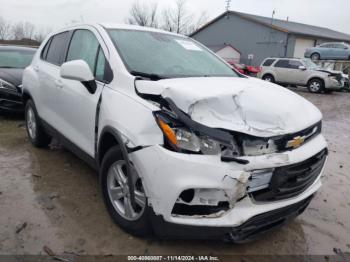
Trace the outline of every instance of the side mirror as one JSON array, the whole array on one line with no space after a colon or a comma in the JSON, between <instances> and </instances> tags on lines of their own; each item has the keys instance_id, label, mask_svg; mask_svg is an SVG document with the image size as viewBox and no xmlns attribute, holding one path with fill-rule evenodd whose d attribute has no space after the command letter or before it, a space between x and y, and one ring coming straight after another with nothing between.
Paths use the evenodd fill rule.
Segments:
<instances>
[{"instance_id":1,"label":"side mirror","mask_svg":"<svg viewBox=\"0 0 350 262\"><path fill-rule=\"evenodd\" d=\"M304 66L299 66L298 69L304 71L306 70L306 67Z\"/></svg>"},{"instance_id":2,"label":"side mirror","mask_svg":"<svg viewBox=\"0 0 350 262\"><path fill-rule=\"evenodd\" d=\"M88 90L92 94L96 92L97 87L93 73L92 73L90 68L86 62L82 60L74 60L65 63L61 65L60 72L60 76L65 79L74 80L81 82Z\"/></svg>"}]
</instances>

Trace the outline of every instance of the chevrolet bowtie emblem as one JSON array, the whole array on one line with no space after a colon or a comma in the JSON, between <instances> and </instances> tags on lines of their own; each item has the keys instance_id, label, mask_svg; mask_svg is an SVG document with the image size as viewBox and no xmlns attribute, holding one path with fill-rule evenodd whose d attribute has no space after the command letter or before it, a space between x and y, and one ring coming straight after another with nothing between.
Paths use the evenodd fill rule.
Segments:
<instances>
[{"instance_id":1,"label":"chevrolet bowtie emblem","mask_svg":"<svg viewBox=\"0 0 350 262\"><path fill-rule=\"evenodd\" d=\"M302 145L305 141L305 137L297 136L299 137L295 137L294 139L287 142L287 148L295 148L293 149L297 148Z\"/></svg>"}]
</instances>

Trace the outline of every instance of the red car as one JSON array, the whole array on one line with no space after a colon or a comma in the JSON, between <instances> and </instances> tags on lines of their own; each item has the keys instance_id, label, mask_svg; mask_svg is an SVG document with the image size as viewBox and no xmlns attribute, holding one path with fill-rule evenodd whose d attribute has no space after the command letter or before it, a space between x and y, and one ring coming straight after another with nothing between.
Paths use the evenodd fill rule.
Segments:
<instances>
[{"instance_id":1,"label":"red car","mask_svg":"<svg viewBox=\"0 0 350 262\"><path fill-rule=\"evenodd\" d=\"M256 77L257 75L261 70L261 68L260 67L250 66L243 64L233 62L229 62L229 64L235 68L236 70L245 75L252 76L252 77Z\"/></svg>"}]
</instances>

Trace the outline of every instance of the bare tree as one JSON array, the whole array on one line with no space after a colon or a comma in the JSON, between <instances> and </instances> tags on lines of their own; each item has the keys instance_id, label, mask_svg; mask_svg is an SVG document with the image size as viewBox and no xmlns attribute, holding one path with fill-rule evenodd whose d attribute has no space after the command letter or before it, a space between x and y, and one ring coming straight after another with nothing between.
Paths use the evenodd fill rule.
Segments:
<instances>
[{"instance_id":1,"label":"bare tree","mask_svg":"<svg viewBox=\"0 0 350 262\"><path fill-rule=\"evenodd\" d=\"M127 20L127 23L132 24L136 24L142 26L154 27L156 28L158 27L157 16L157 11L158 7L156 3L151 3L150 5L142 4L142 5L137 1L135 2L134 2L130 10L130 16Z\"/></svg>"},{"instance_id":2,"label":"bare tree","mask_svg":"<svg viewBox=\"0 0 350 262\"><path fill-rule=\"evenodd\" d=\"M12 27L12 32L14 39L18 40L25 39L34 39L35 27L32 23L28 22L22 22L24 21L16 23Z\"/></svg>"},{"instance_id":3,"label":"bare tree","mask_svg":"<svg viewBox=\"0 0 350 262\"><path fill-rule=\"evenodd\" d=\"M162 10L161 17L159 16L157 6L156 4L147 5L145 4L141 5L138 1L134 2L130 10L129 18L125 21L130 24L137 24L137 25L161 28L165 30L182 34L189 34L196 30L205 23L208 19L207 13L203 12L197 19L196 15L188 11L186 7L186 0L176 0L175 7L172 7Z\"/></svg>"},{"instance_id":4,"label":"bare tree","mask_svg":"<svg viewBox=\"0 0 350 262\"><path fill-rule=\"evenodd\" d=\"M35 40L41 43L52 30L51 28L44 28L46 29L37 30L35 34L34 35L33 40Z\"/></svg>"},{"instance_id":5,"label":"bare tree","mask_svg":"<svg viewBox=\"0 0 350 262\"><path fill-rule=\"evenodd\" d=\"M2 40L6 40L10 37L11 25L10 23L6 21L3 17L0 17L0 39Z\"/></svg>"}]
</instances>

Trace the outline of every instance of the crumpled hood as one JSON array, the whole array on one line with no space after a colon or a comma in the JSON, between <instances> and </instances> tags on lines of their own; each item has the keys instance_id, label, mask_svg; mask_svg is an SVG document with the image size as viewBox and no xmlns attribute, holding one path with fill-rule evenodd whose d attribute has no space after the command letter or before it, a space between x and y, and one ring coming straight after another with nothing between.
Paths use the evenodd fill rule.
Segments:
<instances>
[{"instance_id":1,"label":"crumpled hood","mask_svg":"<svg viewBox=\"0 0 350 262\"><path fill-rule=\"evenodd\" d=\"M161 80L156 82L143 80L136 82L136 88L141 93L147 94L160 95L164 98L171 98L178 107L190 116L193 120L210 127L227 129L261 137L268 137L300 131L320 121L322 117L321 112L312 104L300 96L282 87L254 78L229 78L217 77L215 78L192 78L170 79Z\"/></svg>"}]
</instances>

